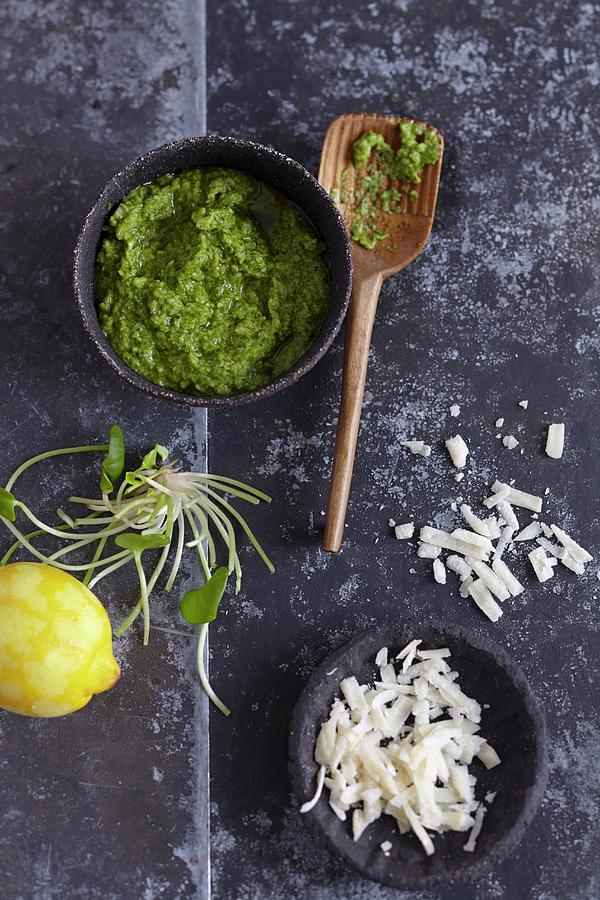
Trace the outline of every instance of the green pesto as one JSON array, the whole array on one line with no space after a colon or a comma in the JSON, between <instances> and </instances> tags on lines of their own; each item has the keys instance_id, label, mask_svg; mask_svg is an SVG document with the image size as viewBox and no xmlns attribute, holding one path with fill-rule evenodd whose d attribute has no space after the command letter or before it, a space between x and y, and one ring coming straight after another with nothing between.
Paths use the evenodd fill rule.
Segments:
<instances>
[{"instance_id":1,"label":"green pesto","mask_svg":"<svg viewBox=\"0 0 600 900\"><path fill-rule=\"evenodd\" d=\"M441 152L441 145L437 130L414 122L398 122L401 144L396 151L386 142L382 135L372 131L364 132L352 145L352 156L356 170L363 173L356 180L354 216L350 236L369 251L389 235L378 227L378 218L381 213L401 213L402 191L394 183L404 182L419 184L424 166L437 163ZM417 200L418 192L414 189L402 189L411 201Z\"/></svg>"},{"instance_id":2,"label":"green pesto","mask_svg":"<svg viewBox=\"0 0 600 900\"><path fill-rule=\"evenodd\" d=\"M329 283L325 249L304 213L272 188L237 170L204 168L158 177L154 182L140 186L124 198L109 219L96 261L95 280L100 324L114 349L133 370L155 383L182 391L222 396L259 387L288 370L309 346L323 322L328 303Z\"/></svg>"},{"instance_id":3,"label":"green pesto","mask_svg":"<svg viewBox=\"0 0 600 900\"><path fill-rule=\"evenodd\" d=\"M347 202L348 196L348 185L347 183L350 176L350 172L348 167L345 167L342 171L340 177L339 199L343 203Z\"/></svg>"},{"instance_id":4,"label":"green pesto","mask_svg":"<svg viewBox=\"0 0 600 900\"><path fill-rule=\"evenodd\" d=\"M418 184L421 180L421 174L424 166L438 161L441 149L436 129L426 129L422 124L413 122L399 122L398 126L400 134L400 146L396 151L386 142L382 135L368 130L353 143L352 149L354 165L358 169L366 167L370 159L372 150L377 150L379 159L379 171L391 178Z\"/></svg>"},{"instance_id":5,"label":"green pesto","mask_svg":"<svg viewBox=\"0 0 600 900\"><path fill-rule=\"evenodd\" d=\"M386 213L392 212L395 208L397 204L401 203L402 196L401 192L394 188L390 188L381 192L380 196L382 211Z\"/></svg>"},{"instance_id":6,"label":"green pesto","mask_svg":"<svg viewBox=\"0 0 600 900\"><path fill-rule=\"evenodd\" d=\"M381 134L371 131L366 131L352 144L352 151L354 164L357 169L365 166L369 160L372 150L377 149L385 152L391 149Z\"/></svg>"},{"instance_id":7,"label":"green pesto","mask_svg":"<svg viewBox=\"0 0 600 900\"><path fill-rule=\"evenodd\" d=\"M379 241L383 240L389 236L387 233L377 230L369 223L364 220L360 219L353 223L350 231L352 239L364 247L369 250L373 249Z\"/></svg>"}]
</instances>

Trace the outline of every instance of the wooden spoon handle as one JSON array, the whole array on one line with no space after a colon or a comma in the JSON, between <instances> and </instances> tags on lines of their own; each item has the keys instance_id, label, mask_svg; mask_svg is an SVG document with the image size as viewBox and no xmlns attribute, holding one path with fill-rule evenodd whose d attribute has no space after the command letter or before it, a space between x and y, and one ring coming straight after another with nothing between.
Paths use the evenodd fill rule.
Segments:
<instances>
[{"instance_id":1,"label":"wooden spoon handle","mask_svg":"<svg viewBox=\"0 0 600 900\"><path fill-rule=\"evenodd\" d=\"M362 407L373 324L382 282L381 274L374 274L355 281L346 322L344 367L340 410L337 427L335 451L330 487L323 547L326 551L337 552L342 542Z\"/></svg>"}]
</instances>

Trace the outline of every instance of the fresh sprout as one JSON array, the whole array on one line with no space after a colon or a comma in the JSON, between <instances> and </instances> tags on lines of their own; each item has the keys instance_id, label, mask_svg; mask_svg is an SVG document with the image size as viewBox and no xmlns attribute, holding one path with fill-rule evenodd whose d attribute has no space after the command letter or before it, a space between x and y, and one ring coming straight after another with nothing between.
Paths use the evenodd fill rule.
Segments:
<instances>
[{"instance_id":1,"label":"fresh sprout","mask_svg":"<svg viewBox=\"0 0 600 900\"><path fill-rule=\"evenodd\" d=\"M200 625L197 654L198 671L202 686L210 700L227 716L230 712L211 688L205 668L204 653L209 623L215 618L230 575L234 575L235 594L240 590L242 574L234 525L238 524L271 573L274 567L247 522L226 497L257 505L271 500L265 493L233 478L182 470L178 461L168 461L168 450L158 443L146 454L137 470L125 471L125 449L121 428L111 425L108 443L54 450L36 455L17 468L0 492L0 520L16 538L0 561L0 567L6 565L20 548L24 548L39 561L81 576L84 583L92 590L101 579L133 562L138 576L140 595L135 605L115 633L122 637L142 613L144 622L143 643L148 645L150 633L150 597L171 556L165 590L172 591L186 548L197 555L204 580L200 587L186 593L181 601L180 612L188 622ZM41 520L14 492L15 483L30 466L54 457L89 452L103 453L99 497L72 496L67 499L78 512L56 511L60 524L50 525ZM40 551L32 542L45 535L60 542L58 548L50 553ZM217 568L218 537L227 549L227 564ZM19 513L36 527L27 533L15 524ZM146 568L141 556L161 550L153 568ZM78 551L88 555L88 562L74 563L70 554Z\"/></svg>"},{"instance_id":2,"label":"fresh sprout","mask_svg":"<svg viewBox=\"0 0 600 900\"><path fill-rule=\"evenodd\" d=\"M229 573L227 567L219 567L200 588L188 591L180 601L180 611L186 620L192 623L201 625L197 653L197 662L200 679L203 689L209 698L225 716L230 716L230 710L212 690L203 665L205 644L208 632L209 623L215 619L225 590Z\"/></svg>"}]
</instances>

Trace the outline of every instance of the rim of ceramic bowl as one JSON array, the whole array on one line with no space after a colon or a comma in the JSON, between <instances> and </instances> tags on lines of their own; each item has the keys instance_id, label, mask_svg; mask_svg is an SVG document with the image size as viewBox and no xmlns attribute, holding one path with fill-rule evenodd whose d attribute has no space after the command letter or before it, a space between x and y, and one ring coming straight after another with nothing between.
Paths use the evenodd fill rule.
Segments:
<instances>
[{"instance_id":1,"label":"rim of ceramic bowl","mask_svg":"<svg viewBox=\"0 0 600 900\"><path fill-rule=\"evenodd\" d=\"M294 384L319 362L330 347L341 327L347 311L352 285L352 260L350 238L339 211L328 194L312 174L298 161L273 148L250 140L218 135L181 138L157 147L130 161L111 178L99 194L84 220L78 236L74 252L73 281L75 297L87 333L100 355L124 380L147 393L177 403L202 407L229 407L248 403L268 397ZM287 371L270 382L253 390L223 396L184 392L158 385L131 369L110 344L99 323L95 302L94 265L98 246L104 225L115 206L135 187L166 173L221 165L243 171L243 156L258 163L262 159L266 168L272 165L274 174L287 173L298 194L311 192L319 213L318 217L308 212L296 197L291 197L276 183L275 188L302 209L326 247L330 268L330 292L328 310L318 333L308 348ZM240 164L220 163L215 160L179 165L174 161L187 150L197 154L218 153L219 149L240 154ZM268 175L261 172L260 179L270 184Z\"/></svg>"}]
</instances>

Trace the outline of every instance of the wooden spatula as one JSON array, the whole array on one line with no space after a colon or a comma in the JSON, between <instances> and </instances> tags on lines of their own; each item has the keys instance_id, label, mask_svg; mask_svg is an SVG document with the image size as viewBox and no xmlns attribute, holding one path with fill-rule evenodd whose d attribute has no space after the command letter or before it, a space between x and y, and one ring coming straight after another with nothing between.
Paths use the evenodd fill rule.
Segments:
<instances>
[{"instance_id":1,"label":"wooden spatula","mask_svg":"<svg viewBox=\"0 0 600 900\"><path fill-rule=\"evenodd\" d=\"M346 322L344 368L341 401L324 536L324 550L338 552L342 541L361 414L373 323L383 279L401 270L421 252L427 243L434 216L443 152L443 141L440 134L441 152L437 163L424 167L419 185L404 183L399 212L381 213L377 221L377 229L390 235L369 251L353 241L353 290ZM355 183L361 177L352 164L352 143L366 131L370 130L381 134L392 147L397 148L400 143L397 117L360 114L349 114L337 118L330 126L325 137L318 179L327 192L342 185L338 204L347 226L351 229L356 206ZM418 192L414 199L408 195L414 189Z\"/></svg>"}]
</instances>

